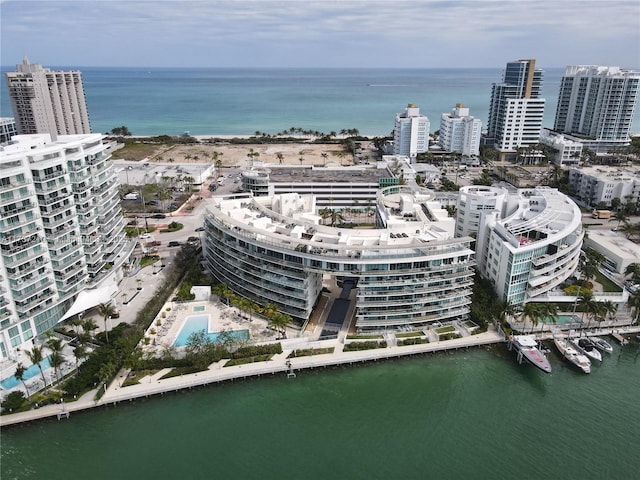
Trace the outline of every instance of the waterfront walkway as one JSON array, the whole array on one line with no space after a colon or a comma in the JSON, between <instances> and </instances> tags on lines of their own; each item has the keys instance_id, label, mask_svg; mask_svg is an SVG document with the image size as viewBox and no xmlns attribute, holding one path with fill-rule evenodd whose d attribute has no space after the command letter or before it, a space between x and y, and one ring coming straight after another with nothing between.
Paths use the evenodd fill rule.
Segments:
<instances>
[{"instance_id":1,"label":"waterfront walkway","mask_svg":"<svg viewBox=\"0 0 640 480\"><path fill-rule=\"evenodd\" d=\"M165 369L142 379L139 384L121 387L128 374L128 370L123 369L98 401L94 400L98 391L93 389L74 402L46 406L25 412L0 416L0 427L50 417L59 418L69 418L75 412L164 393L194 388L210 384L263 375L280 374L294 376L301 370L397 358L404 356L433 353L440 351L452 351L478 346L493 344L506 341L501 334L492 327L486 332L460 338L416 345L398 346L368 350L347 352L343 351L344 345L339 339L307 342L303 339L293 339L289 341L283 341L283 353L275 355L268 361L228 367L223 367L227 360L222 360L211 365L208 370L188 375L178 376L160 380L170 369ZM295 349L326 348L334 348L334 353L292 358L287 358Z\"/></svg>"}]
</instances>

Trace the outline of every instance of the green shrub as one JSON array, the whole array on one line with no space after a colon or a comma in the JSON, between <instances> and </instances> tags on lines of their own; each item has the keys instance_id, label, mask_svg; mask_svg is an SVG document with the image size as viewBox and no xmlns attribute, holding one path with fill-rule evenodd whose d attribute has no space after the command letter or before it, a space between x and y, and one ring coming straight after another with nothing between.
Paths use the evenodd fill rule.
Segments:
<instances>
[{"instance_id":1,"label":"green shrub","mask_svg":"<svg viewBox=\"0 0 640 480\"><path fill-rule=\"evenodd\" d=\"M592 295L592 291L590 288L576 284L575 284L568 286L563 289L566 295L572 296L581 295Z\"/></svg>"},{"instance_id":2,"label":"green shrub","mask_svg":"<svg viewBox=\"0 0 640 480\"><path fill-rule=\"evenodd\" d=\"M397 341L397 345L400 346L411 345L429 343L429 340L425 338L413 337L415 338L409 338L402 340Z\"/></svg>"},{"instance_id":3,"label":"green shrub","mask_svg":"<svg viewBox=\"0 0 640 480\"><path fill-rule=\"evenodd\" d=\"M424 332L420 331L411 331L413 332L409 332L397 333L395 334L396 338L418 337L424 336Z\"/></svg>"},{"instance_id":4,"label":"green shrub","mask_svg":"<svg viewBox=\"0 0 640 480\"><path fill-rule=\"evenodd\" d=\"M23 392L18 390L10 393L7 395L2 403L2 407L5 411L6 414L12 411L20 409L26 400Z\"/></svg>"},{"instance_id":5,"label":"green shrub","mask_svg":"<svg viewBox=\"0 0 640 480\"><path fill-rule=\"evenodd\" d=\"M439 335L440 340L449 340L454 339L461 338L461 335L457 333L445 333L447 334L443 334Z\"/></svg>"},{"instance_id":6,"label":"green shrub","mask_svg":"<svg viewBox=\"0 0 640 480\"><path fill-rule=\"evenodd\" d=\"M298 350L294 350L287 358L292 358L308 356L323 354L329 354L334 352L334 347L329 347L327 348L303 349Z\"/></svg>"},{"instance_id":7,"label":"green shrub","mask_svg":"<svg viewBox=\"0 0 640 480\"><path fill-rule=\"evenodd\" d=\"M378 341L365 341L363 342L353 342L345 344L343 351L356 351L373 349L382 348L387 348L387 341L376 342Z\"/></svg>"},{"instance_id":8,"label":"green shrub","mask_svg":"<svg viewBox=\"0 0 640 480\"><path fill-rule=\"evenodd\" d=\"M249 357L235 358L230 360L225 363L224 367L241 365L251 363L261 362L270 360L273 356L273 354L264 354L262 355L258 355Z\"/></svg>"},{"instance_id":9,"label":"green shrub","mask_svg":"<svg viewBox=\"0 0 640 480\"><path fill-rule=\"evenodd\" d=\"M282 347L280 342L273 344L262 345L256 346L257 345L242 347L235 351L232 355L232 359L237 359L250 357L268 354L278 354L282 353Z\"/></svg>"},{"instance_id":10,"label":"green shrub","mask_svg":"<svg viewBox=\"0 0 640 480\"><path fill-rule=\"evenodd\" d=\"M207 371L204 369L192 366L184 366L182 367L177 367L168 372L159 379L165 379L188 374L196 373L202 371Z\"/></svg>"}]
</instances>

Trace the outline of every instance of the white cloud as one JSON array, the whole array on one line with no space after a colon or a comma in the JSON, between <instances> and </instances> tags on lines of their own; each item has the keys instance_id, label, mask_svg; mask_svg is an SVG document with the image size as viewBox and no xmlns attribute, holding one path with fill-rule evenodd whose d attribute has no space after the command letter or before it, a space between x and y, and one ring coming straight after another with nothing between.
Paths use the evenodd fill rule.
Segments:
<instances>
[{"instance_id":1,"label":"white cloud","mask_svg":"<svg viewBox=\"0 0 640 480\"><path fill-rule=\"evenodd\" d=\"M210 44L226 54L215 61L239 65L238 51L243 53L248 66L278 60L272 55L273 48L284 48L287 52L314 55L319 62L338 65L356 60L372 62L387 57L390 66L414 65L418 55L429 54L429 61L444 66L502 65L515 51L547 57L558 65L573 63L568 54L596 52L608 49L613 56L611 62L636 67L640 64L640 33L638 27L640 5L637 1L513 0L474 1L282 0L171 1L163 0L67 1L45 0L26 1L2 0L2 63L27 53L42 63L52 63L48 58L35 58L34 54L45 54L67 59L63 64L82 64L98 58L118 58L123 64L136 63L135 49L148 52L150 65L180 63L201 58ZM340 52L332 51L338 43L343 46ZM313 58L306 57L306 65L312 65ZM119 56L115 57L111 49L118 49ZM180 58L169 58L181 51ZM78 48L79 38L85 46Z\"/></svg>"}]
</instances>

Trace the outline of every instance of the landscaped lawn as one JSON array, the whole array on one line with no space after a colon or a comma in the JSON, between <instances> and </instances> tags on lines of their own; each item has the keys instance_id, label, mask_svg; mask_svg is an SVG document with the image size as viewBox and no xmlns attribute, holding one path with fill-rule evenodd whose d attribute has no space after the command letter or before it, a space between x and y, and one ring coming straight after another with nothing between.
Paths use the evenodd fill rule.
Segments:
<instances>
[{"instance_id":1,"label":"landscaped lawn","mask_svg":"<svg viewBox=\"0 0 640 480\"><path fill-rule=\"evenodd\" d=\"M622 292L623 288L619 286L612 281L608 278L598 271L595 277L595 281L601 284L604 292Z\"/></svg>"},{"instance_id":2,"label":"landscaped lawn","mask_svg":"<svg viewBox=\"0 0 640 480\"><path fill-rule=\"evenodd\" d=\"M412 331L410 332L396 333L395 336L397 338L420 337L423 336L425 332L421 331Z\"/></svg>"},{"instance_id":3,"label":"landscaped lawn","mask_svg":"<svg viewBox=\"0 0 640 480\"><path fill-rule=\"evenodd\" d=\"M435 329L438 334L443 334L452 333L456 331L454 327L449 325L450 326L447 326L439 327Z\"/></svg>"}]
</instances>

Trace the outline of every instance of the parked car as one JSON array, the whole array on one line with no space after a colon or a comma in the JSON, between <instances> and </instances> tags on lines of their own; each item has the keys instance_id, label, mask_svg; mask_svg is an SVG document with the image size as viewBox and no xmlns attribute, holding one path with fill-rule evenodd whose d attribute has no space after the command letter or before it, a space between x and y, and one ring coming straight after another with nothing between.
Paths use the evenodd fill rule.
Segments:
<instances>
[{"instance_id":1,"label":"parked car","mask_svg":"<svg viewBox=\"0 0 640 480\"><path fill-rule=\"evenodd\" d=\"M161 214L155 214L150 218L159 219L163 219L167 217L165 216L167 215L159 213Z\"/></svg>"},{"instance_id":2,"label":"parked car","mask_svg":"<svg viewBox=\"0 0 640 480\"><path fill-rule=\"evenodd\" d=\"M181 245L181 242L177 241L169 241L168 243L168 247L176 247Z\"/></svg>"},{"instance_id":3,"label":"parked car","mask_svg":"<svg viewBox=\"0 0 640 480\"><path fill-rule=\"evenodd\" d=\"M151 238L151 235L148 233L144 233L140 234L139 238L142 239L146 239Z\"/></svg>"},{"instance_id":4,"label":"parked car","mask_svg":"<svg viewBox=\"0 0 640 480\"><path fill-rule=\"evenodd\" d=\"M195 230L195 232L198 232L205 231L205 229L202 225L201 227L197 227Z\"/></svg>"}]
</instances>

